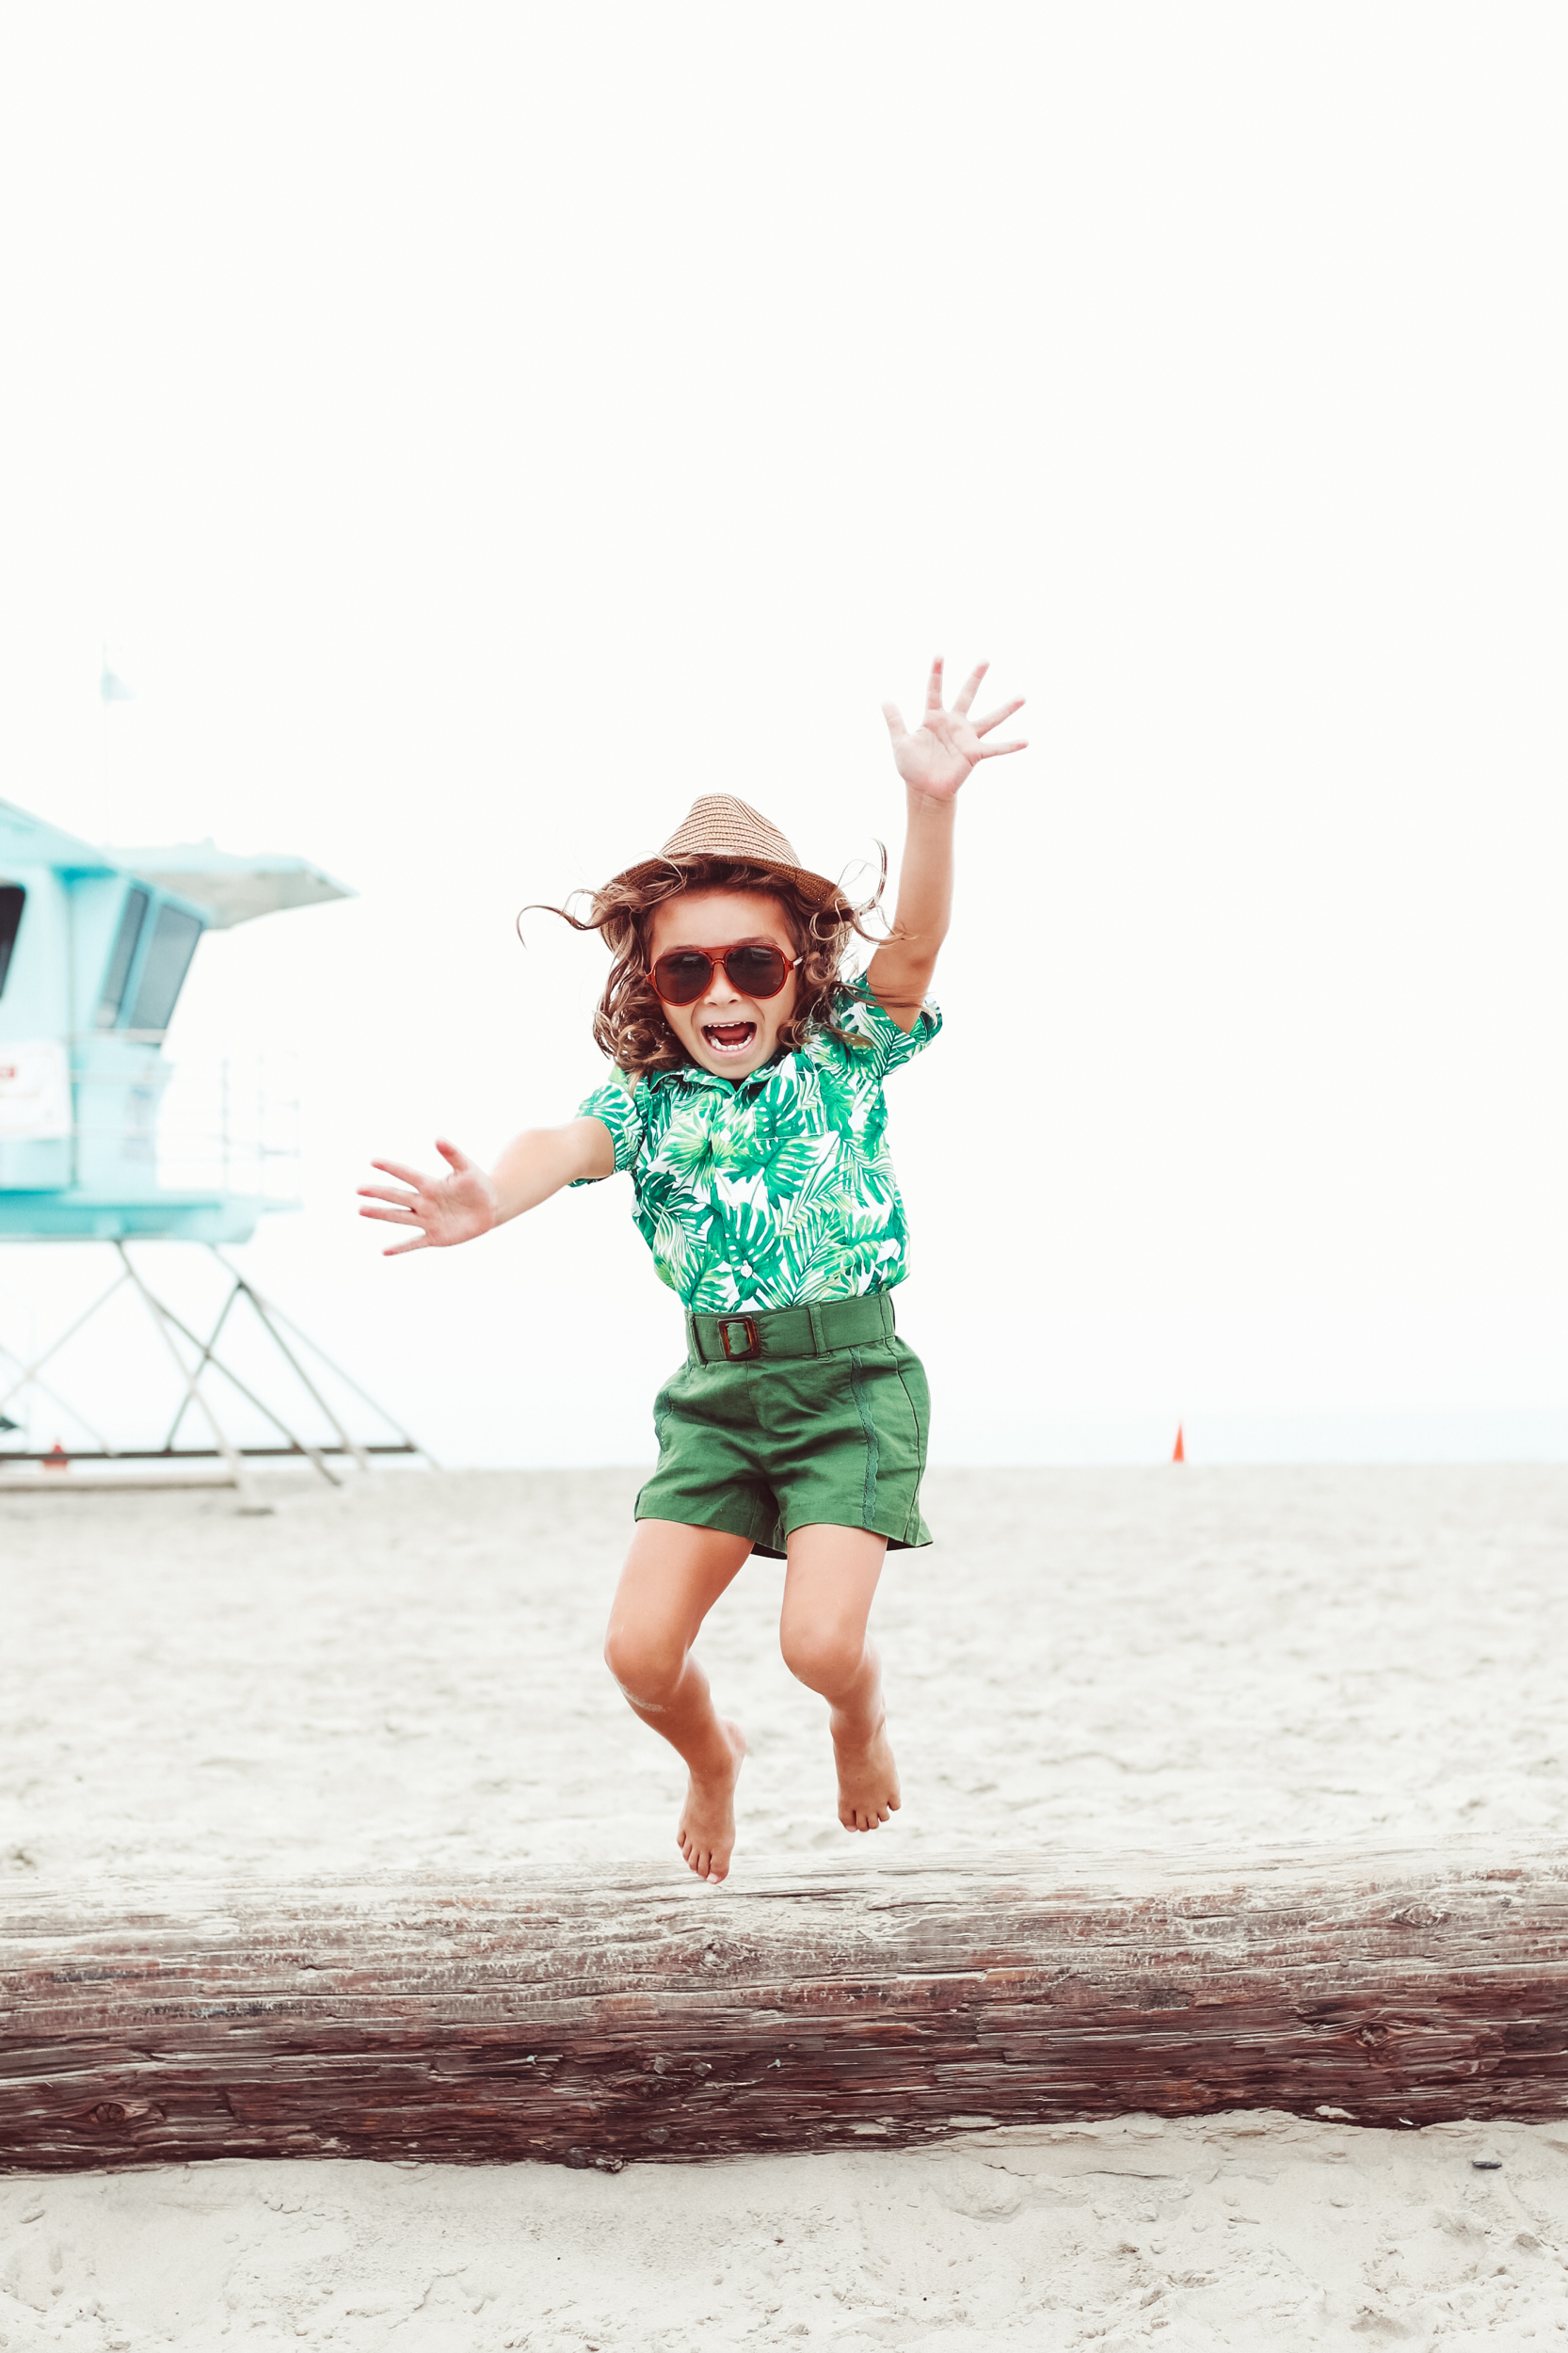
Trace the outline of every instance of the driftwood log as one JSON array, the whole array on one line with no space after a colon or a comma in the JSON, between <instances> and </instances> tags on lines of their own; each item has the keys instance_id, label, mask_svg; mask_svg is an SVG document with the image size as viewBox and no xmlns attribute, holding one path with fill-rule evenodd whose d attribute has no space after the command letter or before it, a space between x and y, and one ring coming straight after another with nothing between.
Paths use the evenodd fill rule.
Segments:
<instances>
[{"instance_id":1,"label":"driftwood log","mask_svg":"<svg viewBox=\"0 0 1568 2353\"><path fill-rule=\"evenodd\" d=\"M593 1881L423 1882L170 1891L154 1901L107 1887L92 1897L11 1896L0 1919L0 2166L31 2170L249 2155L343 2155L479 2161L533 2157L583 2165L911 2142L978 2126L1262 2106L1376 2125L1568 2114L1568 1854L1500 1861L1463 1855L1315 1864L1279 1859L1230 1871L1123 1866L1113 1882L1031 1860L904 1865L830 1875L749 1873L720 1893L650 1872Z\"/></svg>"}]
</instances>

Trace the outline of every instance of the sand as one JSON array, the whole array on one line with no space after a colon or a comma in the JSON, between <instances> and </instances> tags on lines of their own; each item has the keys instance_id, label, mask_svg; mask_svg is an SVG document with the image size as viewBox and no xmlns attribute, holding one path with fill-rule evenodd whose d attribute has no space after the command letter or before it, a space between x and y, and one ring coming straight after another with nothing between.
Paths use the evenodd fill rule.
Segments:
<instances>
[{"instance_id":1,"label":"sand","mask_svg":"<svg viewBox=\"0 0 1568 2353\"><path fill-rule=\"evenodd\" d=\"M458 2347L906 2346L927 2348L1547 2343L1568 2334L1568 2124L1374 2133L1263 2115L968 2135L938 2149L581 2174L526 2164L477 2169L312 2161L0 2182L0 2345ZM922 1842L929 1849L1333 1847L1563 1834L1568 1817L1568 1469L1186 1470L946 1474L929 1483L936 1548L893 1561L878 1606L906 1804L890 1830L852 1842L835 1822L822 1705L786 1676L772 1638L782 1571L755 1563L723 1604L703 1650L719 1692L751 1734L737 1882L753 1856L815 1854L873 1873L880 1841ZM597 1658L633 1473L387 1475L334 1495L292 1476L275 1481L271 1517L237 1518L226 1495L0 1497L0 1886L277 1876L380 1865L443 1871L675 1856L679 1766L630 1719Z\"/></svg>"}]
</instances>

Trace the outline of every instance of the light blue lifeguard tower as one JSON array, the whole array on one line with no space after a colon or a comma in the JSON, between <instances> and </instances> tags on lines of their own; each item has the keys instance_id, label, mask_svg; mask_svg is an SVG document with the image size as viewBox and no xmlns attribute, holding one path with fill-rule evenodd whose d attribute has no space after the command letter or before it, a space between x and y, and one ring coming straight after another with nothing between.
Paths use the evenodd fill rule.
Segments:
<instances>
[{"instance_id":1,"label":"light blue lifeguard tower","mask_svg":"<svg viewBox=\"0 0 1568 2353\"><path fill-rule=\"evenodd\" d=\"M26 1395L50 1397L97 1441L70 1454L71 1463L167 1465L206 1456L250 1498L249 1457L302 1455L330 1481L329 1455L346 1456L367 1468L371 1455L424 1451L222 1255L222 1246L248 1241L264 1212L299 1205L268 1190L265 1144L253 1133L236 1160L225 1116L216 1153L199 1183L168 1183L159 1150L159 1112L170 1075L164 1040L202 932L353 894L297 856L233 857L206 843L147 851L104 851L0 801L0 1242L108 1244L120 1264L108 1289L40 1353L26 1354L7 1332L0 1292L0 1487L62 1456L5 1446L21 1430L8 1410ZM179 1372L184 1397L162 1447L119 1447L43 1379L43 1367L125 1286L139 1296ZM332 1433L327 1441L302 1435L216 1352L241 1302L260 1322ZM219 1261L229 1285L216 1322L203 1338L148 1283L126 1245L150 1241L200 1244ZM352 1436L307 1360L308 1351L394 1434L369 1441ZM262 1416L275 1443L240 1446L214 1398L214 1374ZM178 1443L190 1414L205 1422L211 1444Z\"/></svg>"}]
</instances>

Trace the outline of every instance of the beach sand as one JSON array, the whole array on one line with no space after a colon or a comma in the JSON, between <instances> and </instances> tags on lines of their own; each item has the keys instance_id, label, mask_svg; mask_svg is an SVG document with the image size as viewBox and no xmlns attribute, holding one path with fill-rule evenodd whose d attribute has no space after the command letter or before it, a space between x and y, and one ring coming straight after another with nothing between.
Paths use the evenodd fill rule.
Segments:
<instances>
[{"instance_id":1,"label":"beach sand","mask_svg":"<svg viewBox=\"0 0 1568 2353\"><path fill-rule=\"evenodd\" d=\"M471 2169L317 2161L0 2180L0 2349L267 2346L610 2348L820 2345L937 2348L1551 2344L1568 2335L1568 2123L1385 2133L1254 2114L968 2135L937 2149L578 2173L533 2165ZM1564 1835L1568 1808L1568 1469L1184 1469L945 1473L928 1482L936 1548L893 1557L877 1608L905 1807L889 1830L854 1841L838 1827L822 1705L785 1674L773 1639L782 1568L751 1563L721 1606L702 1647L718 1695L751 1735L735 1883L752 1857L819 1856L872 1873L891 1841L942 1852L1311 1849ZM635 1474L382 1474L335 1494L290 1473L269 1482L273 1514L243 1518L227 1494L0 1496L0 1892L114 1878L135 1885L384 1868L464 1872L666 1858L673 1876L680 1768L627 1713L598 1658Z\"/></svg>"}]
</instances>

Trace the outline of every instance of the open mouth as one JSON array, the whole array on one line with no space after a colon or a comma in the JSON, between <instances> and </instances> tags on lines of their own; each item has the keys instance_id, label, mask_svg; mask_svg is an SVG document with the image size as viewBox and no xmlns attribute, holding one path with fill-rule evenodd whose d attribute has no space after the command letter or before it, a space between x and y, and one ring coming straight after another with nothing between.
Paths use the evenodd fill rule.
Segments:
<instances>
[{"instance_id":1,"label":"open mouth","mask_svg":"<svg viewBox=\"0 0 1568 2353\"><path fill-rule=\"evenodd\" d=\"M715 1052L722 1055L743 1055L751 1048L756 1036L758 1025L750 1020L728 1023L704 1025L702 1032L705 1043Z\"/></svg>"}]
</instances>

